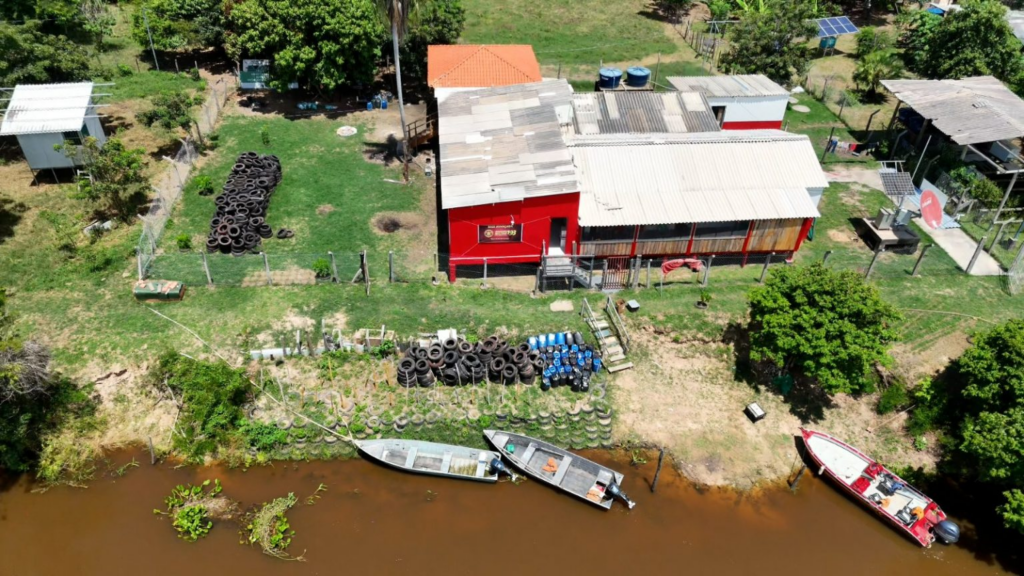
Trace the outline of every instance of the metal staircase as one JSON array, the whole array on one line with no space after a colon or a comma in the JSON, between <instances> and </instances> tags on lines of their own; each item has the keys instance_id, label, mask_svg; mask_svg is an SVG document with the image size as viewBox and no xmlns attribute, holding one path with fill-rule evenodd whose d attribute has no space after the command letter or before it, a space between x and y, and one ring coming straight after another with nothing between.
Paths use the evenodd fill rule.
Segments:
<instances>
[{"instance_id":1,"label":"metal staircase","mask_svg":"<svg viewBox=\"0 0 1024 576\"><path fill-rule=\"evenodd\" d=\"M607 295L605 298L604 317L598 317L585 297L582 303L582 312L585 320L598 342L601 350L604 364L609 373L613 373L632 368L634 364L626 359L630 344L629 337L623 322L611 298Z\"/></svg>"}]
</instances>

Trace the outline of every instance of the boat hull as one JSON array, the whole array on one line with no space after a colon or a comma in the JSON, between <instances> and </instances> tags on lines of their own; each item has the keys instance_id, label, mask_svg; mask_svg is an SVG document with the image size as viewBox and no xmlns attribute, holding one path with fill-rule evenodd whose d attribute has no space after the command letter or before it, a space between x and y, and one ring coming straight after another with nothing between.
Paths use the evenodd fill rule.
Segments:
<instances>
[{"instance_id":1,"label":"boat hull","mask_svg":"<svg viewBox=\"0 0 1024 576\"><path fill-rule=\"evenodd\" d=\"M460 446L421 441L412 441L396 439L354 441L361 453L369 459L393 469L408 473L452 479L492 483L498 481L498 476L490 471L488 465L494 459L500 459L500 454L493 451Z\"/></svg>"},{"instance_id":2,"label":"boat hull","mask_svg":"<svg viewBox=\"0 0 1024 576\"><path fill-rule=\"evenodd\" d=\"M933 526L946 519L945 515L931 499L912 488L907 483L874 460L852 447L826 434L801 429L805 445L810 456L818 466L818 473L827 477L862 506L867 508L883 521L923 547L930 547L935 538L931 530ZM906 498L920 505L923 516L908 526L893 514L882 504L873 500L865 494L873 491L871 479L886 475L905 485L905 489L915 498ZM864 470L856 472L856 479L851 482L855 475L848 469L844 471L837 468L835 459L830 459L819 447L833 445L848 452L853 458L862 460L865 465ZM814 449L817 443L819 450Z\"/></svg>"},{"instance_id":3,"label":"boat hull","mask_svg":"<svg viewBox=\"0 0 1024 576\"><path fill-rule=\"evenodd\" d=\"M620 486L624 478L622 474L551 444L537 439L509 432L493 430L484 430L485 436L494 448L509 462L527 476L606 511L611 508L613 501L612 497L605 497L604 488L613 482ZM515 450L509 450L509 446L513 446ZM549 465L552 469L544 469Z\"/></svg>"}]
</instances>

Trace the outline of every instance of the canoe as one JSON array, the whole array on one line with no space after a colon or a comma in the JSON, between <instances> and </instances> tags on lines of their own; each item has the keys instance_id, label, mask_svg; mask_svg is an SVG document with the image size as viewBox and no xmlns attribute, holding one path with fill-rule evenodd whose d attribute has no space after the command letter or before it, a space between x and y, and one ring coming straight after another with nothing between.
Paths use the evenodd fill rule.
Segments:
<instances>
[{"instance_id":1,"label":"canoe","mask_svg":"<svg viewBox=\"0 0 1024 576\"><path fill-rule=\"evenodd\" d=\"M924 547L930 547L937 537L945 543L952 544L959 539L959 528L945 514L934 501L917 490L873 459L841 441L824 433L801 429L805 446L813 459L820 467L817 474L826 476L888 523Z\"/></svg>"},{"instance_id":2,"label":"canoe","mask_svg":"<svg viewBox=\"0 0 1024 576\"><path fill-rule=\"evenodd\" d=\"M619 499L631 509L635 504L621 490L620 486L624 478L622 474L538 439L509 432L494 430L484 430L485 437L508 461L528 476L605 509L610 509L614 500Z\"/></svg>"},{"instance_id":3,"label":"canoe","mask_svg":"<svg viewBox=\"0 0 1024 576\"><path fill-rule=\"evenodd\" d=\"M488 482L496 482L498 478L498 470L492 469L491 462L496 460L500 463L500 455L492 451L460 446L421 441L397 439L354 440L354 442L361 452L370 458L390 467L409 472L442 477Z\"/></svg>"}]
</instances>

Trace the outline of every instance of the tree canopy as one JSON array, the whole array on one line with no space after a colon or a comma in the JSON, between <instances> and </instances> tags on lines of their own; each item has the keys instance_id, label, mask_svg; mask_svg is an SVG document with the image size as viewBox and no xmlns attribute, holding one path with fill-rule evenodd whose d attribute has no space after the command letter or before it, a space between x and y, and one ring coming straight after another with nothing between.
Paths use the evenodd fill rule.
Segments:
<instances>
[{"instance_id":1,"label":"tree canopy","mask_svg":"<svg viewBox=\"0 0 1024 576\"><path fill-rule=\"evenodd\" d=\"M904 75L904 63L894 49L885 49L872 52L858 60L853 76L854 82L869 95L876 95L883 79L901 79Z\"/></svg>"},{"instance_id":2,"label":"tree canopy","mask_svg":"<svg viewBox=\"0 0 1024 576\"><path fill-rule=\"evenodd\" d=\"M1001 489L1010 489L1003 494L1008 500L1000 509L1007 525L1024 532L1024 455L1024 320L1014 319L974 338L974 344L950 366L950 384L949 419L953 424L950 432L968 477Z\"/></svg>"},{"instance_id":3,"label":"tree canopy","mask_svg":"<svg viewBox=\"0 0 1024 576\"><path fill-rule=\"evenodd\" d=\"M1021 54L1021 42L1015 37L1006 17L1007 8L996 0L966 0L959 11L953 12L942 18L923 11L915 11L901 19L903 31L902 39L911 69L918 74L935 79L959 78L982 75L992 75L1009 84L1018 86L1024 73L1024 61Z\"/></svg>"},{"instance_id":4,"label":"tree canopy","mask_svg":"<svg viewBox=\"0 0 1024 576\"><path fill-rule=\"evenodd\" d=\"M23 25L0 24L0 54L4 54L0 61L0 85L11 86L21 83L44 83L71 82L89 79L90 69L87 53L65 36L43 33L40 22L31 22Z\"/></svg>"},{"instance_id":5,"label":"tree canopy","mask_svg":"<svg viewBox=\"0 0 1024 576\"><path fill-rule=\"evenodd\" d=\"M867 283L854 271L835 271L818 263L809 266L776 268L772 271L764 285L756 288L750 292L750 320L751 360L772 365L783 372L814 379L828 394L861 392L869 389L868 372L877 363L887 363L889 345L898 339L899 312L883 300L877 288Z\"/></svg>"},{"instance_id":6,"label":"tree canopy","mask_svg":"<svg viewBox=\"0 0 1024 576\"><path fill-rule=\"evenodd\" d=\"M271 87L282 90L294 81L308 90L329 92L346 83L372 81L387 33L373 0L244 0L232 8L228 16L227 49L232 58L252 57L272 59Z\"/></svg>"},{"instance_id":7,"label":"tree canopy","mask_svg":"<svg viewBox=\"0 0 1024 576\"><path fill-rule=\"evenodd\" d=\"M403 75L425 77L427 49L430 45L455 43L461 35L464 27L466 16L460 0L424 0L416 3L410 17L409 30L401 49Z\"/></svg>"},{"instance_id":8,"label":"tree canopy","mask_svg":"<svg viewBox=\"0 0 1024 576\"><path fill-rule=\"evenodd\" d=\"M85 138L81 146L68 142L56 147L70 158L83 159L92 178L81 181L81 198L97 203L100 208L115 214L124 221L130 220L134 215L134 203L144 197L149 187L149 180L143 171L145 164L145 150L141 148L129 149L118 138L111 138L101 147L94 136Z\"/></svg>"},{"instance_id":9,"label":"tree canopy","mask_svg":"<svg viewBox=\"0 0 1024 576\"><path fill-rule=\"evenodd\" d=\"M147 18L155 49L165 51L214 47L220 47L224 40L224 9L222 0L145 0L133 14L132 27L132 37L142 46L149 46L149 40L146 27Z\"/></svg>"},{"instance_id":10,"label":"tree canopy","mask_svg":"<svg viewBox=\"0 0 1024 576\"><path fill-rule=\"evenodd\" d=\"M786 2L779 0L771 0L766 4L762 2L748 4L751 8L744 11L739 22L730 28L729 33L731 48L721 59L722 68L732 73L759 73L782 85L790 84L794 74L801 74L805 72L809 64L811 54L805 43L816 34L816 27L808 20L814 16L811 4L801 0Z\"/></svg>"}]
</instances>

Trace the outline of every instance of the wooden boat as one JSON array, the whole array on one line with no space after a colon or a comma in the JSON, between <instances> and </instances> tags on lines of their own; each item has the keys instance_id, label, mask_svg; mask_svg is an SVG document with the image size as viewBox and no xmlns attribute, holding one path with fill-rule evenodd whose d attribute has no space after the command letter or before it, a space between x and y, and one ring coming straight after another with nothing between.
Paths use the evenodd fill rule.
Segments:
<instances>
[{"instance_id":1,"label":"wooden boat","mask_svg":"<svg viewBox=\"0 0 1024 576\"><path fill-rule=\"evenodd\" d=\"M472 480L484 482L497 482L499 470L492 469L491 462L497 460L500 464L500 455L494 451L422 441L396 439L354 440L355 444L363 454L385 465L408 472L451 478Z\"/></svg>"},{"instance_id":2,"label":"wooden boat","mask_svg":"<svg viewBox=\"0 0 1024 576\"><path fill-rule=\"evenodd\" d=\"M619 488L624 475L543 441L514 433L495 430L485 430L484 434L490 443L513 465L529 476L600 507L609 510L614 500L619 499L631 509L635 505Z\"/></svg>"},{"instance_id":3,"label":"wooden boat","mask_svg":"<svg viewBox=\"0 0 1024 576\"><path fill-rule=\"evenodd\" d=\"M930 547L937 537L947 544L955 543L959 537L959 529L932 500L912 487L906 482L877 462L854 448L824 433L801 429L805 446L812 457L820 467L818 473L826 475L856 499L905 534L924 547Z\"/></svg>"}]
</instances>

